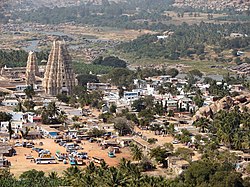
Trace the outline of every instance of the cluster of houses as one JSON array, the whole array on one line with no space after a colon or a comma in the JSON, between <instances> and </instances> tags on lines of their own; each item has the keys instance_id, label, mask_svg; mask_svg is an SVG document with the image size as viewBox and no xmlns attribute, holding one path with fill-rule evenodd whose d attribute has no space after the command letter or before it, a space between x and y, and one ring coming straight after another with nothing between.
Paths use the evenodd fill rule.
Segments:
<instances>
[{"instance_id":1,"label":"cluster of houses","mask_svg":"<svg viewBox=\"0 0 250 187\"><path fill-rule=\"evenodd\" d=\"M176 111L181 107L184 111L189 112L195 112L198 108L193 101L193 97L197 94L193 91L186 91L185 87L188 83L186 79L178 78L173 78L167 75L163 76L159 76L146 78L145 80L141 80L135 79L133 84L134 84L135 89L128 91L124 91L123 96L119 95L119 91L117 87L113 86L109 83L88 83L87 88L89 91L98 90L104 93L103 101L109 106L113 104L117 106L117 110L127 108L131 109L131 106L134 101L149 95L154 96L155 102L159 101L170 110ZM206 84L201 81L196 83L192 86L200 89L203 95L204 103L203 105L206 106L211 104L215 101L216 97L210 94L208 90L210 86L209 84ZM160 85L167 90L168 88L163 86L169 83L177 89L177 93L172 94L167 92L165 93L160 93L158 89ZM233 91L240 91L244 90L244 86L239 84L235 85L226 85ZM218 80L217 85L226 84Z\"/></svg>"},{"instance_id":2,"label":"cluster of houses","mask_svg":"<svg viewBox=\"0 0 250 187\"><path fill-rule=\"evenodd\" d=\"M213 10L222 11L228 9L234 9L237 11L245 11L249 9L249 4L250 2L247 0L240 0L242 1L236 0L215 0L211 1L197 0L175 0L175 3L172 5L179 8L191 7L195 9L208 10L206 9Z\"/></svg>"},{"instance_id":3,"label":"cluster of houses","mask_svg":"<svg viewBox=\"0 0 250 187\"><path fill-rule=\"evenodd\" d=\"M119 95L119 91L117 87L112 85L109 83L88 83L86 88L90 91L97 90L103 92L103 99L104 103L102 112L108 111L111 105L116 105L118 112L126 108L133 110L131 106L134 101L149 95L153 96L156 102L161 102L169 110L177 111L181 107L184 112L195 112L198 108L193 101L193 97L195 96L195 92L189 91L190 92L185 91L185 87L188 83L186 79L182 78L173 78L167 75L161 76L149 77L144 80L135 79L133 83L135 89L128 91L124 91L123 96ZM11 125L15 133L29 125L34 124L41 123L41 116L36 114L33 112L22 112L13 110L25 97L23 90L28 87L24 85L22 86L16 86L16 89L11 93L2 97L1 99L1 111L5 111L12 115ZM55 97L42 97L39 94L33 97L33 101L36 105L34 109L35 111L40 108L47 107L50 102L55 102L59 110L64 112L69 120L75 116L82 117L86 115L86 111L81 108L75 108L61 102L58 102ZM199 88L203 94L204 106L212 104L215 100L214 96L210 95L208 89L210 85L199 82L193 85L193 87ZM173 85L176 89L177 93L172 94L166 91L165 93L160 93L158 88L161 86L166 89L165 86L167 84ZM9 122L1 122L0 127L0 132L4 132L7 133ZM245 88L241 85L233 85L229 87L235 91L241 91ZM98 121L98 119L92 119L89 115L87 120ZM35 86L34 87L35 92L40 89ZM217 82L217 84L222 84L222 82ZM94 127L96 125L90 124ZM48 135L48 132L44 133Z\"/></svg>"},{"instance_id":4,"label":"cluster of houses","mask_svg":"<svg viewBox=\"0 0 250 187\"><path fill-rule=\"evenodd\" d=\"M10 133L8 131L10 122L13 132L13 138L20 138L22 134L21 132L30 129L25 139L39 139L43 137L54 138L62 135L68 138L86 139L89 138L87 131L88 132L95 128L106 131L108 135L116 136L115 143L122 147L128 145L133 141L145 148L150 150L150 147L147 142L147 138L143 140L137 137L118 137L113 123L105 123L92 113L91 109L74 108L65 103L59 101L54 97L42 96L38 94L31 99L36 103L34 110L48 106L50 102L55 102L59 110L64 112L67 116L66 123L61 124L45 125L41 123L41 115L39 115L34 112L25 112L12 110L26 97L22 90L28 87L24 85L20 86L17 85L9 94L1 97L1 103L0 110L8 113L12 115L12 120L10 121L0 122L0 137L3 143L7 141ZM180 106L187 113L195 112L199 108L193 101L193 97L195 97L195 92L184 90L188 83L188 81L184 78L173 77L167 75L159 76L149 77L143 80L137 79L133 81L134 89L130 91L124 91L123 95L119 94L119 89L109 83L88 83L87 86L88 91L98 90L103 93L103 99L104 103L102 112L105 112L109 110L111 105L117 105L117 112L127 108L132 111L132 105L134 101L149 95L153 96L155 102L160 102L170 110L178 112ZM199 81L192 86L200 89L204 100L204 106L212 104L215 100L214 96L210 95L208 89L210 85ZM182 120L184 124L189 124L191 129L192 122L191 117L184 120L184 117L176 119L168 119L158 116L152 123L162 124L167 120L172 120L171 123L176 125L177 128L181 129ZM177 174L188 166L188 163L182 159L171 157L169 159L169 166ZM245 88L241 85L232 85L229 86L231 90L240 91ZM176 91L175 93L168 92L167 84L175 87ZM72 117L79 116L81 122L73 121ZM158 90L160 85L167 91L162 93ZM39 88L34 86L35 93L39 93ZM111 144L110 140L105 140L104 144ZM4 154L12 150L7 147ZM3 157L2 161L7 165L9 164ZM78 128L73 126L78 123L79 124ZM218 81L217 84L226 84Z\"/></svg>"}]
</instances>

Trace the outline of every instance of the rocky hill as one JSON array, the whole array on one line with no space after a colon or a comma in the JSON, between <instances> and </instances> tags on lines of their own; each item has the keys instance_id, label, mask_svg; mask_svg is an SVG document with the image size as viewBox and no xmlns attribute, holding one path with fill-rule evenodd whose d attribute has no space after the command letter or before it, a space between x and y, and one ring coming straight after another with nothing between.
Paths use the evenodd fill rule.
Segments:
<instances>
[{"instance_id":1,"label":"rocky hill","mask_svg":"<svg viewBox=\"0 0 250 187\"><path fill-rule=\"evenodd\" d=\"M238 106L241 111L242 111L244 107L246 107L250 109L250 93L245 93L238 96L234 97L232 97L228 96L221 99L208 106L202 107L197 111L193 118L193 121L195 121L200 118L203 117L212 118L214 114L215 114L221 110L228 110L228 111L232 109L236 106Z\"/></svg>"}]
</instances>

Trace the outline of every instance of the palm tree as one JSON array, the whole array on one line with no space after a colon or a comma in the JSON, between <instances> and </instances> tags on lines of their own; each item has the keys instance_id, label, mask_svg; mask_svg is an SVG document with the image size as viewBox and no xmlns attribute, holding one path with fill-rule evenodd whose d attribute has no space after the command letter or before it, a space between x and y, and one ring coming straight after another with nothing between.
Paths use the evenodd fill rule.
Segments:
<instances>
[{"instance_id":1,"label":"palm tree","mask_svg":"<svg viewBox=\"0 0 250 187\"><path fill-rule=\"evenodd\" d=\"M58 179L59 177L57 172L53 171L49 173L48 177L51 179Z\"/></svg>"},{"instance_id":2,"label":"palm tree","mask_svg":"<svg viewBox=\"0 0 250 187\"><path fill-rule=\"evenodd\" d=\"M33 99L32 98L35 94L35 92L33 88L33 85L31 85L27 87L24 91L24 93L25 93L27 98L29 99Z\"/></svg>"},{"instance_id":3,"label":"palm tree","mask_svg":"<svg viewBox=\"0 0 250 187\"><path fill-rule=\"evenodd\" d=\"M63 171L63 175L65 180L66 181L72 185L74 185L74 186L79 183L79 179L82 177L82 173L80 169L78 167L74 166L75 167L70 167Z\"/></svg>"},{"instance_id":4,"label":"palm tree","mask_svg":"<svg viewBox=\"0 0 250 187\"><path fill-rule=\"evenodd\" d=\"M96 171L96 167L93 162L89 162L91 163L86 167L86 172L92 174L90 173L94 173Z\"/></svg>"},{"instance_id":5,"label":"palm tree","mask_svg":"<svg viewBox=\"0 0 250 187\"><path fill-rule=\"evenodd\" d=\"M119 170L114 167L110 167L108 170L108 172L106 172L106 176L104 180L106 185L110 187L126 186L129 182L128 177L125 175Z\"/></svg>"},{"instance_id":6,"label":"palm tree","mask_svg":"<svg viewBox=\"0 0 250 187\"><path fill-rule=\"evenodd\" d=\"M100 163L101 169L107 170L105 169L108 169L108 164L104 161L103 161Z\"/></svg>"},{"instance_id":7,"label":"palm tree","mask_svg":"<svg viewBox=\"0 0 250 187\"><path fill-rule=\"evenodd\" d=\"M47 108L48 111L50 115L50 117L55 117L59 115L59 109L56 105L55 102L51 102L51 104L50 102Z\"/></svg>"},{"instance_id":8,"label":"palm tree","mask_svg":"<svg viewBox=\"0 0 250 187\"><path fill-rule=\"evenodd\" d=\"M25 110L21 101L19 101L15 109L17 112L24 112Z\"/></svg>"},{"instance_id":9,"label":"palm tree","mask_svg":"<svg viewBox=\"0 0 250 187\"><path fill-rule=\"evenodd\" d=\"M171 83L166 84L167 88L166 87L166 92L171 94L172 95L176 95L178 92L177 88L176 87L176 86Z\"/></svg>"},{"instance_id":10,"label":"palm tree","mask_svg":"<svg viewBox=\"0 0 250 187\"><path fill-rule=\"evenodd\" d=\"M83 175L83 177L79 178L79 184L80 184L79 186L94 187L98 186L97 182L98 182L96 178L92 176L94 175L92 174L90 174L86 173L88 174ZM100 184L103 184L103 181L101 181ZM74 184L75 186L77 185L75 184Z\"/></svg>"},{"instance_id":11,"label":"palm tree","mask_svg":"<svg viewBox=\"0 0 250 187\"><path fill-rule=\"evenodd\" d=\"M25 139L27 136L30 130L30 128L26 127L25 126L25 131L21 130L20 131L21 134L23 139Z\"/></svg>"},{"instance_id":12,"label":"palm tree","mask_svg":"<svg viewBox=\"0 0 250 187\"><path fill-rule=\"evenodd\" d=\"M14 131L12 130L11 121L11 119L8 124L8 128L9 136L10 141L11 139L12 134L14 134Z\"/></svg>"},{"instance_id":13,"label":"palm tree","mask_svg":"<svg viewBox=\"0 0 250 187\"><path fill-rule=\"evenodd\" d=\"M149 154L150 158L155 158L156 161L163 164L164 169L165 168L167 167L167 163L166 158L170 155L170 151L169 153L165 148L161 148L159 145L158 147L151 149Z\"/></svg>"},{"instance_id":14,"label":"palm tree","mask_svg":"<svg viewBox=\"0 0 250 187\"><path fill-rule=\"evenodd\" d=\"M62 113L59 113L58 117L58 121L62 123L66 123L65 122L67 119L67 114L66 116L64 112L60 112Z\"/></svg>"},{"instance_id":15,"label":"palm tree","mask_svg":"<svg viewBox=\"0 0 250 187\"><path fill-rule=\"evenodd\" d=\"M210 121L206 118L202 117L201 118L194 122L194 126L198 127L201 129L199 131L203 133L207 131L208 130L209 130L210 125Z\"/></svg>"},{"instance_id":16,"label":"palm tree","mask_svg":"<svg viewBox=\"0 0 250 187\"><path fill-rule=\"evenodd\" d=\"M234 132L233 138L233 142L234 148L238 150L242 149L243 138L243 134L240 132L236 132L235 134Z\"/></svg>"},{"instance_id":17,"label":"palm tree","mask_svg":"<svg viewBox=\"0 0 250 187\"><path fill-rule=\"evenodd\" d=\"M165 95L166 91L162 85L157 88L157 89L160 95Z\"/></svg>"},{"instance_id":18,"label":"palm tree","mask_svg":"<svg viewBox=\"0 0 250 187\"><path fill-rule=\"evenodd\" d=\"M79 130L81 126L79 123L74 123L73 125L73 129L77 129L79 132Z\"/></svg>"},{"instance_id":19,"label":"palm tree","mask_svg":"<svg viewBox=\"0 0 250 187\"><path fill-rule=\"evenodd\" d=\"M132 156L133 160L138 161L140 161L142 159L143 155L142 149L137 146L138 145L133 145L131 148Z\"/></svg>"}]
</instances>

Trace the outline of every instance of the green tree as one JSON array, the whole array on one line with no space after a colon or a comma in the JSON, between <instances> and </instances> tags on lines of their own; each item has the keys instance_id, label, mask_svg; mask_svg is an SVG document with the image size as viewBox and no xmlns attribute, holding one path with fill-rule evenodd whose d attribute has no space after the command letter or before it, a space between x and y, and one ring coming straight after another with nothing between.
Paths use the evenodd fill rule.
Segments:
<instances>
[{"instance_id":1,"label":"green tree","mask_svg":"<svg viewBox=\"0 0 250 187\"><path fill-rule=\"evenodd\" d=\"M116 105L112 104L110 107L110 112L112 113L116 113L117 107Z\"/></svg>"},{"instance_id":2,"label":"green tree","mask_svg":"<svg viewBox=\"0 0 250 187\"><path fill-rule=\"evenodd\" d=\"M119 117L115 119L114 122L114 128L118 131L120 136L124 136L124 135L132 133L133 128L131 124L130 125L126 118L120 117Z\"/></svg>"},{"instance_id":3,"label":"green tree","mask_svg":"<svg viewBox=\"0 0 250 187\"><path fill-rule=\"evenodd\" d=\"M35 94L35 92L33 88L33 85L31 85L27 86L28 87L24 90L24 94L25 93L27 98L29 99L33 99L32 98Z\"/></svg>"},{"instance_id":4,"label":"green tree","mask_svg":"<svg viewBox=\"0 0 250 187\"><path fill-rule=\"evenodd\" d=\"M172 68L167 70L166 74L171 76L172 77L176 77L179 73L179 71L177 70L178 69Z\"/></svg>"},{"instance_id":5,"label":"green tree","mask_svg":"<svg viewBox=\"0 0 250 187\"><path fill-rule=\"evenodd\" d=\"M140 161L141 160L143 156L143 152L141 148L139 148L139 146L135 144L134 143L131 147L132 156L133 160L138 161Z\"/></svg>"},{"instance_id":6,"label":"green tree","mask_svg":"<svg viewBox=\"0 0 250 187\"><path fill-rule=\"evenodd\" d=\"M155 158L156 161L164 165L163 166L163 167L167 167L167 161L166 159L171 153L166 150L165 148L161 148L159 145L158 147L151 149L149 154L151 158Z\"/></svg>"},{"instance_id":7,"label":"green tree","mask_svg":"<svg viewBox=\"0 0 250 187\"><path fill-rule=\"evenodd\" d=\"M12 115L5 112L1 112L0 110L0 122L4 122L9 121L12 119Z\"/></svg>"},{"instance_id":8,"label":"green tree","mask_svg":"<svg viewBox=\"0 0 250 187\"><path fill-rule=\"evenodd\" d=\"M87 86L87 83L98 83L99 81L98 77L96 75L88 74L81 74L77 76L78 84L79 85L83 86Z\"/></svg>"}]
</instances>

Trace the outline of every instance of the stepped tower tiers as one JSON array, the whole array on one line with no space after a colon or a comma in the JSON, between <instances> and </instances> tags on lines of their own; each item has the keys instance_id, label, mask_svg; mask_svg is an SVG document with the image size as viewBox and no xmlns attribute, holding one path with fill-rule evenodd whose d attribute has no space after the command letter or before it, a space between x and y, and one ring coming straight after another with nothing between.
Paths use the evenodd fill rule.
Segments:
<instances>
[{"instance_id":1,"label":"stepped tower tiers","mask_svg":"<svg viewBox=\"0 0 250 187\"><path fill-rule=\"evenodd\" d=\"M35 84L36 80L35 76L39 76L39 71L37 63L37 60L35 52L31 51L30 50L28 57L26 69L26 84L29 85Z\"/></svg>"},{"instance_id":2,"label":"stepped tower tiers","mask_svg":"<svg viewBox=\"0 0 250 187\"><path fill-rule=\"evenodd\" d=\"M63 93L67 94L71 94L72 93L72 89L76 84L76 78L71 65L72 61L67 49L64 41L58 41L58 40L53 42L53 45L50 53L49 56L46 68L43 83L43 87L45 88L45 92L46 94L55 96L55 95Z\"/></svg>"}]
</instances>

